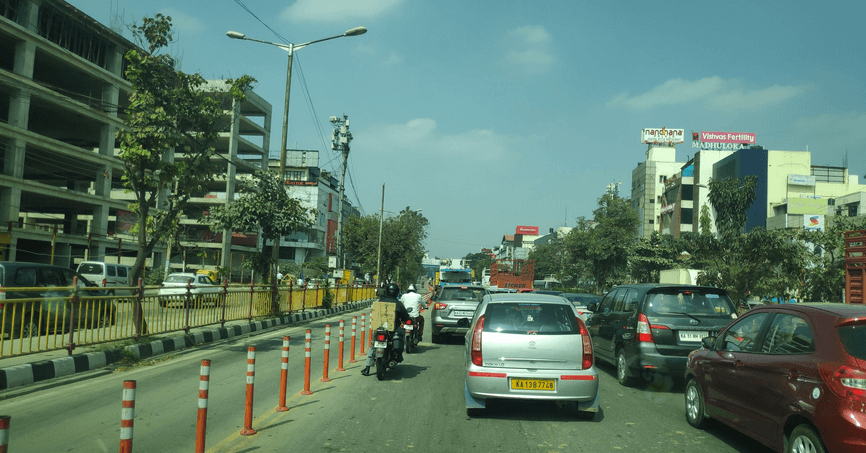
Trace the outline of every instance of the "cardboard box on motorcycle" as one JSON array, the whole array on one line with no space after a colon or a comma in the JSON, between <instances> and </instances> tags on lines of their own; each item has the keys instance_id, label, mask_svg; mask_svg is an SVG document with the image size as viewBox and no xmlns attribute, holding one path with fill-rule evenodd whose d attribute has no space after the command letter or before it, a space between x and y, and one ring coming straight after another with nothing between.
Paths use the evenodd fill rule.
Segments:
<instances>
[{"instance_id":1,"label":"cardboard box on motorcycle","mask_svg":"<svg viewBox=\"0 0 866 453\"><path fill-rule=\"evenodd\" d=\"M396 303L390 302L375 301L372 305L371 322L372 329L376 329L381 326L385 327L388 330L394 332L396 321Z\"/></svg>"}]
</instances>

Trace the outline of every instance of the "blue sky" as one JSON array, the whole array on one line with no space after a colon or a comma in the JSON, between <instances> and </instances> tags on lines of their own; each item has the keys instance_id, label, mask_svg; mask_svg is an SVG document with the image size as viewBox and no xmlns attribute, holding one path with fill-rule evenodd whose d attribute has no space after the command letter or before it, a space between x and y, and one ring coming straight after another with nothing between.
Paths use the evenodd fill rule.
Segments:
<instances>
[{"instance_id":1,"label":"blue sky","mask_svg":"<svg viewBox=\"0 0 866 453\"><path fill-rule=\"evenodd\" d=\"M289 121L289 148L320 150L321 166L339 173L339 156L330 150L331 116L349 115L353 137L346 194L366 214L378 213L385 183L384 210L420 209L430 223L426 247L431 256L457 257L495 246L518 225L539 226L542 232L562 225L574 226L577 216L589 217L608 184L622 181L621 193L628 197L632 169L645 159L646 146L639 143L640 129L662 127L699 131L755 132L758 144L770 150L811 150L813 164L841 166L846 156L851 175L866 175L866 127L862 20L866 7L855 2L655 1L582 2L573 0L472 2L449 0L147 0L74 0L70 3L102 23L128 24L159 13L173 17L177 41L170 50L182 63L181 69L211 78L252 76L259 80L255 90L274 106L271 152L279 150L287 59L285 52L273 46L226 38L225 31L234 30L260 40L300 43L336 35L356 26L368 27L368 34L314 44L295 53ZM684 161L696 152L688 142L677 146L677 160Z\"/></svg>"}]
</instances>

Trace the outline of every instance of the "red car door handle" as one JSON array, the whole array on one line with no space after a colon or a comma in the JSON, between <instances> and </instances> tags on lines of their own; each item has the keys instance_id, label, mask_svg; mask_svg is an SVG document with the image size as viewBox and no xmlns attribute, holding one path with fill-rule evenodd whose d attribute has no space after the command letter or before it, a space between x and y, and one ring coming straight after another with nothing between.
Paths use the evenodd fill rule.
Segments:
<instances>
[{"instance_id":1,"label":"red car door handle","mask_svg":"<svg viewBox=\"0 0 866 453\"><path fill-rule=\"evenodd\" d=\"M800 375L799 371L790 369L788 371L788 379L797 379Z\"/></svg>"},{"instance_id":2,"label":"red car door handle","mask_svg":"<svg viewBox=\"0 0 866 453\"><path fill-rule=\"evenodd\" d=\"M738 369L739 368L745 365L742 361L738 360L735 361L735 365Z\"/></svg>"}]
</instances>

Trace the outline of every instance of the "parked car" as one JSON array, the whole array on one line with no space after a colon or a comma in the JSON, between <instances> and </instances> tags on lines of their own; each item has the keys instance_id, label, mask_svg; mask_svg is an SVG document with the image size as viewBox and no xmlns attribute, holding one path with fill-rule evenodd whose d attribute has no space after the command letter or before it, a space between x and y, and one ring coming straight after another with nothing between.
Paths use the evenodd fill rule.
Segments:
<instances>
[{"instance_id":1,"label":"parked car","mask_svg":"<svg viewBox=\"0 0 866 453\"><path fill-rule=\"evenodd\" d=\"M616 366L617 379L621 385L630 385L639 378L648 379L653 374L667 375L679 379L683 376L689 353L700 347L702 338L715 334L737 316L735 307L724 289L689 285L657 284L620 285L607 293L599 304L591 304L587 307L593 313L586 322L592 339L596 358L610 363Z\"/></svg>"},{"instance_id":2,"label":"parked car","mask_svg":"<svg viewBox=\"0 0 866 453\"><path fill-rule=\"evenodd\" d=\"M114 263L108 263L97 261L83 261L78 266L77 271L90 281L99 286L109 288L109 293L114 294L114 288L121 287L129 288L133 286L130 280L132 273L132 268L131 266Z\"/></svg>"},{"instance_id":3,"label":"parked car","mask_svg":"<svg viewBox=\"0 0 866 453\"><path fill-rule=\"evenodd\" d=\"M434 304L430 314L432 338L433 343L442 343L446 336L457 335L464 335L469 329L470 322L476 309L488 291L483 286L443 286Z\"/></svg>"},{"instance_id":4,"label":"parked car","mask_svg":"<svg viewBox=\"0 0 866 453\"><path fill-rule=\"evenodd\" d=\"M171 305L178 305L185 306L187 291L190 293L192 306L201 306L208 303L214 305L218 305L222 299L222 294L223 288L206 274L186 273L172 273L165 278L158 291L159 301L160 305L164 307Z\"/></svg>"},{"instance_id":5,"label":"parked car","mask_svg":"<svg viewBox=\"0 0 866 453\"><path fill-rule=\"evenodd\" d=\"M73 328L89 328L102 327L113 324L116 319L116 309L110 297L95 284L71 269L49 264L24 262L8 262L0 262L0 285L4 289L0 294L0 319L3 319L2 333L13 338L26 338L56 331L67 331L71 321ZM74 277L78 277L79 303L75 307L71 300Z\"/></svg>"},{"instance_id":6,"label":"parked car","mask_svg":"<svg viewBox=\"0 0 866 453\"><path fill-rule=\"evenodd\" d=\"M595 303L597 304L601 302L603 296L585 293L561 293L560 296L564 297L573 303L584 320L587 320L592 313L588 308L589 304Z\"/></svg>"},{"instance_id":7,"label":"parked car","mask_svg":"<svg viewBox=\"0 0 866 453\"><path fill-rule=\"evenodd\" d=\"M774 304L753 308L718 334L702 339L702 348L690 354L685 375L685 405L687 421L694 427L702 428L709 417L718 420L780 452L866 452L866 360L866 307L858 304L816 303L801 304Z\"/></svg>"},{"instance_id":8,"label":"parked car","mask_svg":"<svg viewBox=\"0 0 866 453\"><path fill-rule=\"evenodd\" d=\"M559 296L530 293L494 294L485 296L473 318L465 339L465 394L467 411L470 416L486 407L487 399L524 399L553 401L563 406L573 403L580 416L591 419L598 412L599 394L598 376L593 363L593 348L586 326L570 302Z\"/></svg>"}]
</instances>

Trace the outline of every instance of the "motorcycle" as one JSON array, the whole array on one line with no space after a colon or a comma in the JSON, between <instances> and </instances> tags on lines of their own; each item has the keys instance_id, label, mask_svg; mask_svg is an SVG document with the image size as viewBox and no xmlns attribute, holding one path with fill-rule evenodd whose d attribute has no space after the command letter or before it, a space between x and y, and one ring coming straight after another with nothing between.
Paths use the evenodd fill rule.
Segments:
<instances>
[{"instance_id":1,"label":"motorcycle","mask_svg":"<svg viewBox=\"0 0 866 453\"><path fill-rule=\"evenodd\" d=\"M374 334L373 348L375 349L375 357L377 380L383 380L387 370L396 367L397 363L397 352L402 347L399 336L394 332L389 331L382 327L378 327Z\"/></svg>"},{"instance_id":2,"label":"motorcycle","mask_svg":"<svg viewBox=\"0 0 866 453\"><path fill-rule=\"evenodd\" d=\"M405 349L407 353L412 353L413 349L417 348L418 345L421 341L422 331L420 330L420 326L417 322L417 318L414 318L407 321L403 326L406 333L406 340Z\"/></svg>"}]
</instances>

